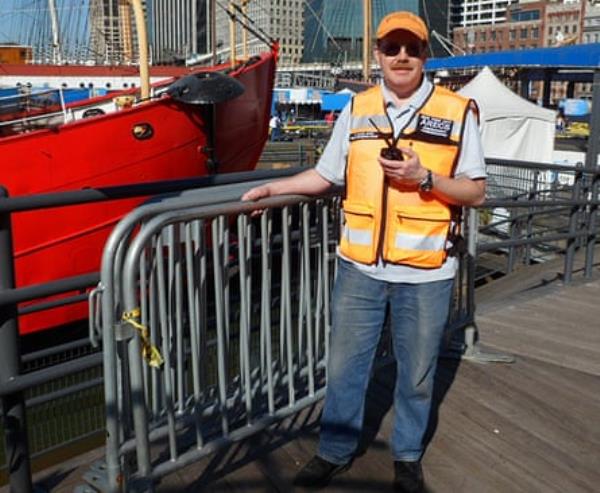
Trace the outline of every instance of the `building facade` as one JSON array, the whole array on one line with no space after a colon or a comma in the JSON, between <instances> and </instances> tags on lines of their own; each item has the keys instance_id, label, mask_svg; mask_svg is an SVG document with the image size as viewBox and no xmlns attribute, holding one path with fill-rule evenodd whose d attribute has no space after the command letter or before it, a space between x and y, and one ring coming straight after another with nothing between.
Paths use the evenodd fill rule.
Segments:
<instances>
[{"instance_id":1,"label":"building facade","mask_svg":"<svg viewBox=\"0 0 600 493\"><path fill-rule=\"evenodd\" d=\"M120 18L122 13L119 0L90 0L89 8L90 24L90 44L91 58L97 63L122 63L125 56L121 29L124 21Z\"/></svg>"},{"instance_id":2,"label":"building facade","mask_svg":"<svg viewBox=\"0 0 600 493\"><path fill-rule=\"evenodd\" d=\"M346 63L361 60L363 43L363 0L307 0L305 12L304 62L322 62L342 65ZM371 5L372 29L373 36L379 23L384 16L393 11L404 10L412 12L422 17L430 29L447 39L449 25L448 0L433 3L422 0L373 0ZM447 52L433 35L431 41L432 56L446 56Z\"/></svg>"},{"instance_id":3,"label":"building facade","mask_svg":"<svg viewBox=\"0 0 600 493\"><path fill-rule=\"evenodd\" d=\"M586 1L573 1L555 2L557 1L548 3L546 11L545 27L546 25L544 46L559 46L567 44L580 44L582 39L583 23Z\"/></svg>"},{"instance_id":4,"label":"building facade","mask_svg":"<svg viewBox=\"0 0 600 493\"><path fill-rule=\"evenodd\" d=\"M208 51L209 42L208 17L208 2L204 0L148 0L148 21L150 36L151 56L153 64L182 63Z\"/></svg>"},{"instance_id":5,"label":"building facade","mask_svg":"<svg viewBox=\"0 0 600 493\"><path fill-rule=\"evenodd\" d=\"M536 48L545 46L544 34L545 14L547 5L544 1L513 3L506 9L504 21L491 24L481 24L454 28L453 37L456 54L469 53L478 53L508 50Z\"/></svg>"},{"instance_id":6,"label":"building facade","mask_svg":"<svg viewBox=\"0 0 600 493\"><path fill-rule=\"evenodd\" d=\"M516 0L499 0L495 1L485 0L452 0L450 3L450 31L458 27L466 27L502 23L507 20L506 12L508 8L512 3L516 3Z\"/></svg>"},{"instance_id":7,"label":"building facade","mask_svg":"<svg viewBox=\"0 0 600 493\"><path fill-rule=\"evenodd\" d=\"M247 16L246 21L238 9L234 11L237 16L251 27L270 37L279 41L280 47L279 67L296 65L300 63L303 53L304 29L304 0L253 0L247 3L241 2L241 9ZM217 50L229 54L230 38L230 15L218 4L216 10L216 26ZM247 40L247 52L252 55L265 50L265 44L248 32L246 36ZM235 29L236 50L239 57L242 49L243 31L241 26L236 24ZM224 7L228 2L218 2Z\"/></svg>"},{"instance_id":8,"label":"building facade","mask_svg":"<svg viewBox=\"0 0 600 493\"><path fill-rule=\"evenodd\" d=\"M583 25L582 43L596 43L600 42L600 1L593 1L586 4Z\"/></svg>"}]
</instances>

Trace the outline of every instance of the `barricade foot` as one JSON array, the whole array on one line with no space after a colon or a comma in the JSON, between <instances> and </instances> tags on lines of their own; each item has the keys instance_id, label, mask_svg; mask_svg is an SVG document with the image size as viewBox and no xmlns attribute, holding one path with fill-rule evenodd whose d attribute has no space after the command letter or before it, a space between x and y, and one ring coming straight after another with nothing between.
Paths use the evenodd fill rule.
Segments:
<instances>
[{"instance_id":1,"label":"barricade foot","mask_svg":"<svg viewBox=\"0 0 600 493\"><path fill-rule=\"evenodd\" d=\"M513 355L505 353L486 350L482 349L479 344L474 344L474 345L466 348L461 357L462 360L470 361L478 363L502 363L511 364L517 360Z\"/></svg>"}]
</instances>

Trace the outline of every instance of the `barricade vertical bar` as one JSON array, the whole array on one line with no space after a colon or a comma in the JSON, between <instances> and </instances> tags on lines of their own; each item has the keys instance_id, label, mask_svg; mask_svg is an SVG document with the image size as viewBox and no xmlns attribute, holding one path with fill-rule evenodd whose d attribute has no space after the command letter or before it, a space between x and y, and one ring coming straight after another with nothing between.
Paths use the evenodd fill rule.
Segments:
<instances>
[{"instance_id":1,"label":"barricade vertical bar","mask_svg":"<svg viewBox=\"0 0 600 493\"><path fill-rule=\"evenodd\" d=\"M165 276L164 258L162 254L163 250L163 242L162 237L159 233L156 240L156 260L158 291L161 344L162 353L164 360L162 371L164 390L164 405L169 427L169 446L172 457L176 455L175 421L174 410L174 395L172 374L171 351L171 341L169 329L168 306L168 296L169 292L167 286L169 283ZM170 262L169 258L166 262Z\"/></svg>"},{"instance_id":2,"label":"barricade vertical bar","mask_svg":"<svg viewBox=\"0 0 600 493\"><path fill-rule=\"evenodd\" d=\"M264 341L264 351L266 354L266 361L268 404L269 413L272 414L275 408L274 403L273 374L272 358L271 335L271 250L270 246L272 221L270 211L268 211L261 216L261 242L262 286L262 295L261 304L262 308L261 325L261 342Z\"/></svg>"},{"instance_id":3,"label":"barricade vertical bar","mask_svg":"<svg viewBox=\"0 0 600 493\"><path fill-rule=\"evenodd\" d=\"M229 361L229 356L231 337L231 322L230 318L231 314L230 305L230 274L229 251L229 222L227 221L225 216L220 216L218 220L219 221L220 239L220 243L223 255L222 260L222 267L223 271L222 275L223 287L223 299L225 330L225 346L226 350L225 353L226 361Z\"/></svg>"},{"instance_id":4,"label":"barricade vertical bar","mask_svg":"<svg viewBox=\"0 0 600 493\"><path fill-rule=\"evenodd\" d=\"M247 235L247 217L244 213L238 216L238 251L240 294L240 317L239 328L240 380L244 389L244 394L246 410L246 420L249 425L251 422L252 400L251 389L250 366L250 357L249 353L250 337L249 316L250 304L247 281L248 271L246 233Z\"/></svg>"},{"instance_id":5,"label":"barricade vertical bar","mask_svg":"<svg viewBox=\"0 0 600 493\"><path fill-rule=\"evenodd\" d=\"M301 362L303 358L304 336L303 332L304 318L306 313L305 306L305 297L304 295L306 287L305 272L303 267L304 263L304 251L302 247L302 243L300 243L299 255L300 263L299 273L300 277L300 282L297 299L298 306L297 315L297 340L298 362ZM302 211L302 206L300 206L300 211Z\"/></svg>"},{"instance_id":6,"label":"barricade vertical bar","mask_svg":"<svg viewBox=\"0 0 600 493\"><path fill-rule=\"evenodd\" d=\"M291 253L290 242L290 220L289 207L284 205L282 216L283 251L284 271L282 278L282 283L285 282L285 299L283 300L285 311L285 330L286 350L287 361L286 368L288 380L288 396L289 400L288 405L292 406L295 402L294 375L292 327L291 314L291 283L290 260Z\"/></svg>"},{"instance_id":7,"label":"barricade vertical bar","mask_svg":"<svg viewBox=\"0 0 600 493\"><path fill-rule=\"evenodd\" d=\"M331 328L330 325L330 289L331 283L329 271L329 211L329 207L327 203L325 203L322 212L323 222L322 220L323 250L323 267L324 289L324 354L323 356L325 361L328 361L329 355L329 336Z\"/></svg>"},{"instance_id":8,"label":"barricade vertical bar","mask_svg":"<svg viewBox=\"0 0 600 493\"><path fill-rule=\"evenodd\" d=\"M322 229L322 209L324 204L323 201L317 201L315 215L317 226L317 233L320 243L317 247L317 254L316 258L317 264L317 278L316 295L315 318L314 358L318 363L319 359L319 352L321 337L321 333L323 314L323 293L324 289L323 280L323 262L325 257L322 253L326 247L323 242Z\"/></svg>"},{"instance_id":9,"label":"barricade vertical bar","mask_svg":"<svg viewBox=\"0 0 600 493\"><path fill-rule=\"evenodd\" d=\"M33 491L27 438L26 415L23 393L20 392L2 397L2 410L5 446L11 492L26 493ZM5 382L20 374L20 348L16 304L0 306L0 381ZM0 291L15 288L15 281L10 213L0 213ZM0 186L0 200L8 197L7 190Z\"/></svg>"},{"instance_id":10,"label":"barricade vertical bar","mask_svg":"<svg viewBox=\"0 0 600 493\"><path fill-rule=\"evenodd\" d=\"M207 257L205 227L205 222L203 221L194 221L194 236L197 246L197 254L199 257L199 283L196 295L196 302L195 304L197 311L199 335L198 340L200 351L200 361L206 361L207 325ZM201 365L199 376L201 389L206 385L206 374L205 365Z\"/></svg>"},{"instance_id":11,"label":"barricade vertical bar","mask_svg":"<svg viewBox=\"0 0 600 493\"><path fill-rule=\"evenodd\" d=\"M213 265L215 297L215 307L217 327L217 343L219 403L220 408L222 432L224 436L228 436L229 432L227 404L227 378L225 362L226 347L225 334L225 321L223 293L223 270L220 265L221 245L222 237L220 234L222 230L219 226L220 218L214 218L211 225L212 229Z\"/></svg>"},{"instance_id":12,"label":"barricade vertical bar","mask_svg":"<svg viewBox=\"0 0 600 493\"><path fill-rule=\"evenodd\" d=\"M148 436L148 428L146 408L146 404L144 394L142 362L141 353L142 349L139 333L136 333L133 338L129 341L128 347L129 357L129 365L131 381L131 388L132 410L134 417L134 429L136 437L136 449L137 463L139 474L147 481L151 473L150 450ZM153 491L152 485L148 483L144 485L151 491ZM134 303L128 304L126 300L126 306L133 307Z\"/></svg>"},{"instance_id":13,"label":"barricade vertical bar","mask_svg":"<svg viewBox=\"0 0 600 493\"><path fill-rule=\"evenodd\" d=\"M178 412L183 412L185 408L186 393L185 362L184 346L183 317L182 261L180 252L181 238L179 225L173 226L173 239L171 255L173 257L174 273L173 283L175 287L174 291L175 299L173 310L175 313L176 346L177 362L176 370L177 380L177 404Z\"/></svg>"},{"instance_id":14,"label":"barricade vertical bar","mask_svg":"<svg viewBox=\"0 0 600 493\"><path fill-rule=\"evenodd\" d=\"M248 337L248 347L249 355L252 350L252 315L253 311L252 296L253 273L252 268L253 264L252 260L254 236L254 227L252 221L248 221L248 217L245 215L246 229L246 256L245 263L247 267L246 283L247 297L247 304L248 308L247 315ZM248 359L249 369L251 369L251 360L249 356Z\"/></svg>"},{"instance_id":15,"label":"barricade vertical bar","mask_svg":"<svg viewBox=\"0 0 600 493\"><path fill-rule=\"evenodd\" d=\"M147 261L145 252L143 252L139 259L140 285L140 301L139 305L140 311L140 323L148 328L149 324L149 313L148 302L150 299L148 291L149 287L147 276ZM146 405L150 410L151 402L151 377L152 373L150 367L146 366L143 370L146 401Z\"/></svg>"},{"instance_id":16,"label":"barricade vertical bar","mask_svg":"<svg viewBox=\"0 0 600 493\"><path fill-rule=\"evenodd\" d=\"M190 323L190 335L193 395L193 412L195 421L196 443L198 448L201 448L203 444L199 406L201 397L200 377L199 336L199 327L198 308L194 301L196 294L194 285L197 280L194 275L195 270L194 265L193 236L192 231L193 223L186 223L185 228L185 247L186 269L186 287L188 306L188 316Z\"/></svg>"},{"instance_id":17,"label":"barricade vertical bar","mask_svg":"<svg viewBox=\"0 0 600 493\"><path fill-rule=\"evenodd\" d=\"M149 307L150 312L149 316L150 332L151 339L158 347L159 335L158 330L160 326L157 303L158 297L157 274L155 258L151 258L150 263L151 269L149 277L149 294L150 298ZM157 369L153 368L150 370L151 380L152 415L157 417L161 411L162 390L160 384L161 372ZM154 252L156 250L156 238L154 238L152 244Z\"/></svg>"},{"instance_id":18,"label":"barricade vertical bar","mask_svg":"<svg viewBox=\"0 0 600 493\"><path fill-rule=\"evenodd\" d=\"M312 310L311 287L312 285L310 277L310 249L309 226L309 207L307 203L302 203L302 231L303 261L303 266L305 282L305 298L306 320L306 347L309 395L313 396L315 392L314 377L313 349L312 318Z\"/></svg>"}]
</instances>

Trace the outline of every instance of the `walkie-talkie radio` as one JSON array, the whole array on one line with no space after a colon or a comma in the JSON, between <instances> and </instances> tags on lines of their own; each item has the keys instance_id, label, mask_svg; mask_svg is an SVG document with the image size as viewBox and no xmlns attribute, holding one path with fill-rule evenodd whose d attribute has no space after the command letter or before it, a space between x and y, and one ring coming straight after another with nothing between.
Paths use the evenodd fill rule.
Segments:
<instances>
[{"instance_id":1,"label":"walkie-talkie radio","mask_svg":"<svg viewBox=\"0 0 600 493\"><path fill-rule=\"evenodd\" d=\"M393 134L387 134L381 131L381 130L370 117L369 121L377 131L380 137L384 139L388 147L382 148L380 152L380 156L388 160L403 161L404 159L402 152L396 146L399 140L400 134L395 138L389 139L388 135L393 137Z\"/></svg>"}]
</instances>

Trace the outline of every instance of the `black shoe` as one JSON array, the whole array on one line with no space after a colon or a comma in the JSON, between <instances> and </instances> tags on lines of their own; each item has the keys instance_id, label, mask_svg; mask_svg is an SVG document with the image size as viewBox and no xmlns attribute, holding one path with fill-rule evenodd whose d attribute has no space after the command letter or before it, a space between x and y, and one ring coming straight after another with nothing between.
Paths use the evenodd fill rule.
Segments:
<instances>
[{"instance_id":1,"label":"black shoe","mask_svg":"<svg viewBox=\"0 0 600 493\"><path fill-rule=\"evenodd\" d=\"M399 461L395 461L394 464L395 473L394 486L394 491L406 493L424 493L425 491L423 474L420 461L409 462Z\"/></svg>"},{"instance_id":2,"label":"black shoe","mask_svg":"<svg viewBox=\"0 0 600 493\"><path fill-rule=\"evenodd\" d=\"M293 483L295 486L310 487L322 487L327 485L334 476L346 470L350 467L350 462L342 465L332 463L323 459L320 457L315 455L299 472L296 476Z\"/></svg>"}]
</instances>

